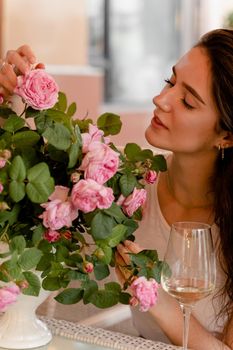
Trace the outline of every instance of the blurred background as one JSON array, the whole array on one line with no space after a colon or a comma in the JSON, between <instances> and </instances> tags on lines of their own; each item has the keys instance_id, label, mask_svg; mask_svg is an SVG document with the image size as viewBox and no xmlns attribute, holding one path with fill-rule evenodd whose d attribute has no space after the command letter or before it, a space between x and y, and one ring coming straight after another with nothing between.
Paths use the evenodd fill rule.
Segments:
<instances>
[{"instance_id":1,"label":"blurred background","mask_svg":"<svg viewBox=\"0 0 233 350\"><path fill-rule=\"evenodd\" d=\"M150 121L153 108L151 100L153 96L159 92L166 78L170 76L172 66L180 56L194 44L203 33L213 28L233 26L233 0L100 0L0 0L0 54L1 58L9 49L14 49L25 43L30 44L37 56L38 60L45 63L48 71L54 75L61 89L67 93L70 102L76 101L78 106L78 118L87 114L95 120L97 116L103 112L110 111L120 114L123 122L123 127L121 135L115 137L115 143L123 144L129 141L138 142L143 146L147 146L144 136L144 130Z\"/></svg>"},{"instance_id":2,"label":"blurred background","mask_svg":"<svg viewBox=\"0 0 233 350\"><path fill-rule=\"evenodd\" d=\"M171 67L183 53L191 47L203 33L215 28L224 27L233 27L233 0L48 0L0 0L0 57L3 57L7 50L17 48L23 44L29 44L35 52L39 62L44 62L48 71L54 76L62 91L66 92L69 102L77 102L77 117L81 118L87 115L95 120L102 112L113 112L119 114L123 122L122 132L112 139L118 145L123 145L128 142L135 142L144 147L149 147L144 138L144 131L152 118L153 110L152 99L154 95L158 94L166 78L170 77ZM83 306L82 304L67 306L57 305L52 294L50 299L39 308L40 314L120 331L130 334L137 335L136 331L131 323L129 307L124 305L118 305L105 311L101 311L90 305Z\"/></svg>"}]
</instances>

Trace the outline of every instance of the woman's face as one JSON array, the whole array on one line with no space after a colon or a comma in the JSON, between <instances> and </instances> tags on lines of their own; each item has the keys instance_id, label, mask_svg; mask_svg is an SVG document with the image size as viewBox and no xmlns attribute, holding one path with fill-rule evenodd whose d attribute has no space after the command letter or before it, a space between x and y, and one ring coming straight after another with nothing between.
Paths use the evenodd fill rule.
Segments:
<instances>
[{"instance_id":1,"label":"woman's face","mask_svg":"<svg viewBox=\"0 0 233 350\"><path fill-rule=\"evenodd\" d=\"M218 114L211 95L211 79L210 62L208 57L203 48L193 48L184 56L180 59L173 69L173 73L170 79L166 81L166 85L158 96L154 97L153 101L155 106L154 115L150 125L146 131L146 139L152 145L164 149L170 150L174 152L191 153L211 151L219 145L218 120Z\"/></svg>"}]
</instances>

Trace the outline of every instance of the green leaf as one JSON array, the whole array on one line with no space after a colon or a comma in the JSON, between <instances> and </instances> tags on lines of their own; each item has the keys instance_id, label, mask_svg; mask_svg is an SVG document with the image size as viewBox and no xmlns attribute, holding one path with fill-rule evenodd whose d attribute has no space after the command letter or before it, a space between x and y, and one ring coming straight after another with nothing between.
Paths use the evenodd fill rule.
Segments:
<instances>
[{"instance_id":1,"label":"green leaf","mask_svg":"<svg viewBox=\"0 0 233 350\"><path fill-rule=\"evenodd\" d=\"M47 201L49 196L54 190L54 181L52 177L50 175L49 169L47 164L42 162L37 164L33 167L28 170L27 177L29 182L26 186L26 192L30 200L34 203L42 203Z\"/></svg>"},{"instance_id":2,"label":"green leaf","mask_svg":"<svg viewBox=\"0 0 233 350\"><path fill-rule=\"evenodd\" d=\"M24 237L22 236L17 236L13 238L12 239L10 242L9 247L11 252L15 251L16 250L18 254L21 254L24 250L26 247L26 242Z\"/></svg>"},{"instance_id":3,"label":"green leaf","mask_svg":"<svg viewBox=\"0 0 233 350\"><path fill-rule=\"evenodd\" d=\"M13 180L20 181L24 181L26 177L26 169L23 160L21 156L17 155L17 156L13 158L11 165L9 168L9 174L11 179Z\"/></svg>"},{"instance_id":4,"label":"green leaf","mask_svg":"<svg viewBox=\"0 0 233 350\"><path fill-rule=\"evenodd\" d=\"M25 185L23 181L25 180L26 176L26 168L23 161L22 157L18 155L18 156L14 157L14 158L10 167L9 168L9 173L10 177L12 180L9 185L9 192L10 196L14 202L18 202L24 198L25 194Z\"/></svg>"},{"instance_id":5,"label":"green leaf","mask_svg":"<svg viewBox=\"0 0 233 350\"><path fill-rule=\"evenodd\" d=\"M96 242L99 246L100 247L96 249L95 253L94 253L98 260L105 264L110 264L112 257L112 248L108 246L108 245L101 242L102 241L98 241Z\"/></svg>"},{"instance_id":6,"label":"green leaf","mask_svg":"<svg viewBox=\"0 0 233 350\"><path fill-rule=\"evenodd\" d=\"M58 262L62 262L66 259L65 258L69 256L69 251L67 247L63 246L59 245L61 246L57 246L56 251L56 259Z\"/></svg>"},{"instance_id":7,"label":"green leaf","mask_svg":"<svg viewBox=\"0 0 233 350\"><path fill-rule=\"evenodd\" d=\"M67 115L70 117L72 117L76 112L77 106L76 108L76 103L74 102L70 104L67 111Z\"/></svg>"},{"instance_id":8,"label":"green leaf","mask_svg":"<svg viewBox=\"0 0 233 350\"><path fill-rule=\"evenodd\" d=\"M98 285L95 280L90 280L83 283L82 284L83 289L84 287L83 302L85 304L86 304L90 302L89 299L93 293L97 292L98 290Z\"/></svg>"},{"instance_id":9,"label":"green leaf","mask_svg":"<svg viewBox=\"0 0 233 350\"><path fill-rule=\"evenodd\" d=\"M118 224L113 228L111 234L103 241L106 243L111 247L115 247L125 238L125 234L127 231L127 227L121 224Z\"/></svg>"},{"instance_id":10,"label":"green leaf","mask_svg":"<svg viewBox=\"0 0 233 350\"><path fill-rule=\"evenodd\" d=\"M23 252L19 258L19 260L18 262L22 269L27 270L29 270L36 267L36 266L39 262L42 256L42 252L38 249L35 247L31 247L33 248L29 248Z\"/></svg>"},{"instance_id":11,"label":"green leaf","mask_svg":"<svg viewBox=\"0 0 233 350\"><path fill-rule=\"evenodd\" d=\"M8 119L6 121L2 127L2 129L3 129L11 133L15 133L18 130L24 127L25 123L25 122L22 118L15 115L10 115Z\"/></svg>"},{"instance_id":12,"label":"green leaf","mask_svg":"<svg viewBox=\"0 0 233 350\"><path fill-rule=\"evenodd\" d=\"M136 156L137 160L140 161L138 160L144 161L148 159L152 159L153 158L153 154L152 150L147 149L143 149L139 154L140 155Z\"/></svg>"},{"instance_id":13,"label":"green leaf","mask_svg":"<svg viewBox=\"0 0 233 350\"><path fill-rule=\"evenodd\" d=\"M44 113L43 109L42 111L40 110L36 110L31 107L27 107L25 113L25 117L28 118L34 118L34 120L38 117L44 114Z\"/></svg>"},{"instance_id":14,"label":"green leaf","mask_svg":"<svg viewBox=\"0 0 233 350\"><path fill-rule=\"evenodd\" d=\"M82 137L78 125L75 125L75 130L74 128L75 136L75 142L71 144L70 148L68 151L69 155L69 159L68 168L71 168L75 166L77 162L79 156L81 152L82 142Z\"/></svg>"},{"instance_id":15,"label":"green leaf","mask_svg":"<svg viewBox=\"0 0 233 350\"><path fill-rule=\"evenodd\" d=\"M9 187L9 192L10 196L15 203L17 203L23 199L25 195L25 185L22 181L21 183L13 180L13 181L10 182Z\"/></svg>"},{"instance_id":16,"label":"green leaf","mask_svg":"<svg viewBox=\"0 0 233 350\"><path fill-rule=\"evenodd\" d=\"M26 271L22 273L29 284L29 287L22 290L23 294L28 295L38 296L40 291L41 285L39 277L34 273L30 271Z\"/></svg>"},{"instance_id":17,"label":"green leaf","mask_svg":"<svg viewBox=\"0 0 233 350\"><path fill-rule=\"evenodd\" d=\"M121 223L124 219L125 221L126 217L123 213L120 207L114 202L113 202L110 208L106 209L103 210L103 212L111 217L115 217L113 218L119 223Z\"/></svg>"},{"instance_id":18,"label":"green leaf","mask_svg":"<svg viewBox=\"0 0 233 350\"><path fill-rule=\"evenodd\" d=\"M104 264L100 262L98 263L96 263L94 267L94 273L95 277L97 280L101 280L107 277L110 273L108 265Z\"/></svg>"},{"instance_id":19,"label":"green leaf","mask_svg":"<svg viewBox=\"0 0 233 350\"><path fill-rule=\"evenodd\" d=\"M119 302L122 304L129 305L131 297L132 297L129 293L121 292L119 295Z\"/></svg>"},{"instance_id":20,"label":"green leaf","mask_svg":"<svg viewBox=\"0 0 233 350\"><path fill-rule=\"evenodd\" d=\"M134 233L138 227L138 223L136 222L132 219L128 219L130 218L127 219L122 222L127 229L127 233L126 237L130 237L128 236L132 235L133 231Z\"/></svg>"},{"instance_id":21,"label":"green leaf","mask_svg":"<svg viewBox=\"0 0 233 350\"><path fill-rule=\"evenodd\" d=\"M41 134L49 127L52 127L53 123L53 121L45 115L45 111L41 111L35 118L35 123L37 131Z\"/></svg>"},{"instance_id":22,"label":"green leaf","mask_svg":"<svg viewBox=\"0 0 233 350\"><path fill-rule=\"evenodd\" d=\"M61 124L56 123L51 127L47 128L43 133L43 137L45 137L47 139L48 143L54 146L55 147L59 150L67 150L71 145L71 136L70 132L65 126Z\"/></svg>"},{"instance_id":23,"label":"green leaf","mask_svg":"<svg viewBox=\"0 0 233 350\"><path fill-rule=\"evenodd\" d=\"M113 218L107 215L102 212L100 212L96 214L92 220L91 225L91 231L92 235L95 240L99 240L107 238L112 232L113 227L116 225L116 224Z\"/></svg>"},{"instance_id":24,"label":"green leaf","mask_svg":"<svg viewBox=\"0 0 233 350\"><path fill-rule=\"evenodd\" d=\"M34 246L35 246L40 242L43 237L44 231L44 229L42 225L38 225L37 227L33 229L32 241Z\"/></svg>"},{"instance_id":25,"label":"green leaf","mask_svg":"<svg viewBox=\"0 0 233 350\"><path fill-rule=\"evenodd\" d=\"M14 260L14 259L11 258L11 260L8 260L1 264L1 270L3 271L7 271L8 274L7 279L8 281L12 279L14 279L18 280L20 278L21 270L20 268ZM3 274L5 275L4 272Z\"/></svg>"},{"instance_id":26,"label":"green leaf","mask_svg":"<svg viewBox=\"0 0 233 350\"><path fill-rule=\"evenodd\" d=\"M117 115L112 113L104 113L98 118L97 123L98 128L103 130L105 136L111 135L115 135L119 133L121 129L122 125L122 123L120 119L120 116Z\"/></svg>"},{"instance_id":27,"label":"green leaf","mask_svg":"<svg viewBox=\"0 0 233 350\"><path fill-rule=\"evenodd\" d=\"M56 103L55 108L63 112L65 112L65 111L67 107L67 99L65 93L64 93L60 91L59 90L58 97L58 102Z\"/></svg>"},{"instance_id":28,"label":"green leaf","mask_svg":"<svg viewBox=\"0 0 233 350\"><path fill-rule=\"evenodd\" d=\"M8 221L10 226L11 225L15 223L16 222L17 222L18 217L20 210L20 206L16 204L11 211L6 211L0 212L0 223Z\"/></svg>"},{"instance_id":29,"label":"green leaf","mask_svg":"<svg viewBox=\"0 0 233 350\"><path fill-rule=\"evenodd\" d=\"M61 282L59 277L48 277L47 275L47 277L43 279L42 283L42 287L46 290L54 291L58 290L62 287Z\"/></svg>"},{"instance_id":30,"label":"green leaf","mask_svg":"<svg viewBox=\"0 0 233 350\"><path fill-rule=\"evenodd\" d=\"M13 143L15 148L19 149L27 147L32 147L36 144L37 144L40 139L40 135L36 132L31 130L26 130L28 131L20 131L16 133L12 136L12 143Z\"/></svg>"},{"instance_id":31,"label":"green leaf","mask_svg":"<svg viewBox=\"0 0 233 350\"><path fill-rule=\"evenodd\" d=\"M78 303L82 298L83 294L83 290L79 288L67 288L67 289L63 291L54 298L54 299L60 303L67 305Z\"/></svg>"},{"instance_id":32,"label":"green leaf","mask_svg":"<svg viewBox=\"0 0 233 350\"><path fill-rule=\"evenodd\" d=\"M110 282L105 284L105 289L111 291L115 291L113 292L120 293L121 291L121 285L120 287L119 283L115 282Z\"/></svg>"},{"instance_id":33,"label":"green leaf","mask_svg":"<svg viewBox=\"0 0 233 350\"><path fill-rule=\"evenodd\" d=\"M158 155L154 156L151 167L152 170L159 171L166 171L167 169L167 165L165 157L162 155Z\"/></svg>"},{"instance_id":34,"label":"green leaf","mask_svg":"<svg viewBox=\"0 0 233 350\"><path fill-rule=\"evenodd\" d=\"M134 188L137 184L137 180L135 176L131 174L124 174L126 175L122 175L119 181L120 186L122 194L126 197L130 194L131 194Z\"/></svg>"},{"instance_id":35,"label":"green leaf","mask_svg":"<svg viewBox=\"0 0 233 350\"><path fill-rule=\"evenodd\" d=\"M46 271L46 270L51 268L51 263L54 259L54 258L53 254L49 253L44 253L44 254L41 258L38 264L37 265L37 270L40 271Z\"/></svg>"},{"instance_id":36,"label":"green leaf","mask_svg":"<svg viewBox=\"0 0 233 350\"><path fill-rule=\"evenodd\" d=\"M83 281L87 281L89 277L88 276L86 273L82 273L74 270L69 270L65 275L67 279L71 281L72 279L72 281L76 280Z\"/></svg>"},{"instance_id":37,"label":"green leaf","mask_svg":"<svg viewBox=\"0 0 233 350\"><path fill-rule=\"evenodd\" d=\"M5 105L0 105L0 117L1 117L5 119L9 117L9 115L11 115L13 113L11 108L9 108Z\"/></svg>"},{"instance_id":38,"label":"green leaf","mask_svg":"<svg viewBox=\"0 0 233 350\"><path fill-rule=\"evenodd\" d=\"M109 290L99 290L91 295L89 299L92 304L99 308L106 308L111 307L115 305L119 302L119 294Z\"/></svg>"},{"instance_id":39,"label":"green leaf","mask_svg":"<svg viewBox=\"0 0 233 350\"><path fill-rule=\"evenodd\" d=\"M134 143L130 143L126 144L126 145L124 149L124 152L129 160L134 161L138 160L137 159L137 155L141 152L141 147L138 145Z\"/></svg>"},{"instance_id":40,"label":"green leaf","mask_svg":"<svg viewBox=\"0 0 233 350\"><path fill-rule=\"evenodd\" d=\"M151 266L151 268L154 264L154 263L158 261L158 256L156 251L151 251L151 255L149 252L148 254L146 253L150 251L148 250L144 250L136 254L134 254L130 253L130 257L131 261L135 263L137 265L143 267L147 266L149 263Z\"/></svg>"}]
</instances>

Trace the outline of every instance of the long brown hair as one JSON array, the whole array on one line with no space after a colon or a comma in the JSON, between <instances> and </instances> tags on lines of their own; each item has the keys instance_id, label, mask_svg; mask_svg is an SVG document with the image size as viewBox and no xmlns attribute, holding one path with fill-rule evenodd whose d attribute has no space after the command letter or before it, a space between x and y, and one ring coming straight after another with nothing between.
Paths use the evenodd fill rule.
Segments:
<instances>
[{"instance_id":1,"label":"long brown hair","mask_svg":"<svg viewBox=\"0 0 233 350\"><path fill-rule=\"evenodd\" d=\"M222 291L223 301L222 309L219 315L227 315L229 322L233 315L233 148L227 148L225 151L224 160L219 153L216 163L215 172L213 179L214 187L214 201L215 221L219 228L220 233L219 250L219 255L221 264L226 276L226 281ZM196 45L205 49L211 62L212 82L212 93L219 115L219 124L220 128L233 134L233 30L227 29L216 29L204 35Z\"/></svg>"}]
</instances>

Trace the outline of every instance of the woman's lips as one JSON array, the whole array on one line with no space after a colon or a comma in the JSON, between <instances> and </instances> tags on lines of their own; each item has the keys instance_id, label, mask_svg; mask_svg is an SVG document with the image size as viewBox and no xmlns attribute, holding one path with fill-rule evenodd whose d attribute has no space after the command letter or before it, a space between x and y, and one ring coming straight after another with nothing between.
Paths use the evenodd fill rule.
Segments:
<instances>
[{"instance_id":1,"label":"woman's lips","mask_svg":"<svg viewBox=\"0 0 233 350\"><path fill-rule=\"evenodd\" d=\"M161 121L158 117L158 116L154 114L154 116L152 120L151 121L152 126L156 128L162 127L163 128L168 129Z\"/></svg>"}]
</instances>

